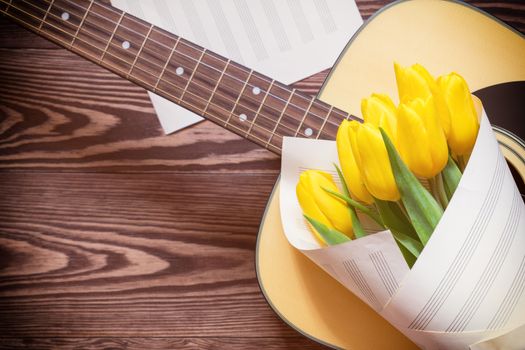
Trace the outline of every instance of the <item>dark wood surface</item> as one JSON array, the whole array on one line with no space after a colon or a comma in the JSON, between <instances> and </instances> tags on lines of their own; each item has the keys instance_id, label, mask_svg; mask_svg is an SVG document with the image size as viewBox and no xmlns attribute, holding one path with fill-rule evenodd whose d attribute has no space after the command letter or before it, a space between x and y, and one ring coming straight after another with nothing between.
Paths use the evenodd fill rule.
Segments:
<instances>
[{"instance_id":1,"label":"dark wood surface","mask_svg":"<svg viewBox=\"0 0 525 350\"><path fill-rule=\"evenodd\" d=\"M164 137L144 90L0 18L0 349L80 349L117 348L140 349L204 348L223 349L318 349L318 345L300 335L283 323L268 306L258 288L254 266L254 253L257 231L268 197L280 170L277 156L206 121L171 136ZM525 7L522 2L473 1L473 3L521 30L525 31ZM294 86L307 93L315 95L326 75L326 70ZM367 18L387 1L358 1L361 13Z\"/></svg>"}]
</instances>

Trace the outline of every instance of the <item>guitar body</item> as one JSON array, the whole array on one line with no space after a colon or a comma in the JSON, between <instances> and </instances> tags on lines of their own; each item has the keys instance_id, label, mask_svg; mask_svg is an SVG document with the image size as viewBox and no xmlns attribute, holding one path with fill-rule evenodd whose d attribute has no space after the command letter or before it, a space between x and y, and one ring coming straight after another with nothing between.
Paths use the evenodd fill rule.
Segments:
<instances>
[{"instance_id":1,"label":"guitar body","mask_svg":"<svg viewBox=\"0 0 525 350\"><path fill-rule=\"evenodd\" d=\"M496 131L503 152L514 171L517 182L522 184L525 177L525 147L519 137L524 139L522 114L525 98L525 37L496 19L468 5L450 1L425 0L397 2L387 7L370 19L350 41L329 75L319 95L320 99L355 115L359 115L360 100L374 92L386 93L393 97L397 97L393 67L394 60L406 66L417 62L424 64L435 76L455 70L461 73L469 83L472 91L478 91ZM319 342L329 346L348 349L417 349L415 345L351 293L289 244L282 231L279 209L279 184L277 183L271 197L259 232L256 260L258 278L262 290L270 305L283 320L298 331Z\"/></svg>"}]
</instances>

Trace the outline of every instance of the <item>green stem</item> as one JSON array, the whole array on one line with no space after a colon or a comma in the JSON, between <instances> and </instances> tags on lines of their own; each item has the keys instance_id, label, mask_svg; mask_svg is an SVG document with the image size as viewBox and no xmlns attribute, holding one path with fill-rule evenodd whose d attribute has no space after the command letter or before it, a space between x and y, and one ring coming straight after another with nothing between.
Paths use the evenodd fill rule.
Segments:
<instances>
[{"instance_id":1,"label":"green stem","mask_svg":"<svg viewBox=\"0 0 525 350\"><path fill-rule=\"evenodd\" d=\"M438 203L443 210L443 205L440 198L438 186L438 181L436 177L435 177L433 178L428 179L429 185L430 185L431 193L434 198Z\"/></svg>"},{"instance_id":2,"label":"green stem","mask_svg":"<svg viewBox=\"0 0 525 350\"><path fill-rule=\"evenodd\" d=\"M454 161L450 155L447 164L441 173L445 191L449 200L451 199L459 183L462 176L462 174L459 168Z\"/></svg>"},{"instance_id":3,"label":"green stem","mask_svg":"<svg viewBox=\"0 0 525 350\"><path fill-rule=\"evenodd\" d=\"M352 222L352 228L355 238L358 238L366 236L366 234L354 207L350 205L347 206L349 210ZM334 163L337 172L343 188L344 194L348 197L350 197L350 192L345 180L342 172L338 165Z\"/></svg>"},{"instance_id":4,"label":"green stem","mask_svg":"<svg viewBox=\"0 0 525 350\"><path fill-rule=\"evenodd\" d=\"M446 192L442 175L440 172L436 177L436 185L439 198L439 200L443 208L444 208L445 210L449 203L449 199Z\"/></svg>"},{"instance_id":5,"label":"green stem","mask_svg":"<svg viewBox=\"0 0 525 350\"><path fill-rule=\"evenodd\" d=\"M466 160L464 156L457 156L457 160L460 171L463 172L465 170L466 166Z\"/></svg>"},{"instance_id":6,"label":"green stem","mask_svg":"<svg viewBox=\"0 0 525 350\"><path fill-rule=\"evenodd\" d=\"M385 227L381 219L378 214L374 212L364 205L354 200L349 197L342 194L323 187L322 188L322 189L345 202L350 206L361 211L372 219L382 227Z\"/></svg>"},{"instance_id":7,"label":"green stem","mask_svg":"<svg viewBox=\"0 0 525 350\"><path fill-rule=\"evenodd\" d=\"M355 238L359 238L363 237L367 235L359 219L355 210L352 206L348 206L352 222L352 228Z\"/></svg>"}]
</instances>

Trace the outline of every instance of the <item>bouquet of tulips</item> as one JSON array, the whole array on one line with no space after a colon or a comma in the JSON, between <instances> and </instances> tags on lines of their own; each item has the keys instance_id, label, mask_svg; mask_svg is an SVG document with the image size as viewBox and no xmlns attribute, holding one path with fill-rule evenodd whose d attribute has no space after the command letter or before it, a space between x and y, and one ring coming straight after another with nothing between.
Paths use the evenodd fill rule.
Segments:
<instances>
[{"instance_id":1,"label":"bouquet of tulips","mask_svg":"<svg viewBox=\"0 0 525 350\"><path fill-rule=\"evenodd\" d=\"M394 64L400 103L396 106L389 96L375 93L362 101L361 108L364 122L345 121L339 126L336 142L295 138L284 138L280 193L280 208L284 234L289 242L417 344L424 349L525 349L525 205L500 150L481 102L470 93L467 83L458 73L452 73L435 78L420 64L404 67Z\"/></svg>"},{"instance_id":2,"label":"bouquet of tulips","mask_svg":"<svg viewBox=\"0 0 525 350\"><path fill-rule=\"evenodd\" d=\"M384 229L388 227L396 240L408 264L412 266L428 241L454 193L477 136L479 124L475 103L465 80L458 73L450 73L435 80L423 66L418 64L405 68L395 63L395 72L399 94L400 103L397 107L388 95L376 94L362 100L361 107L364 123L344 121L339 128L336 141L340 168L336 165L343 191L339 193L330 174L321 171L309 170L302 173L297 188L297 197L314 234L322 244L337 244L367 235L355 211L362 212Z\"/></svg>"}]
</instances>

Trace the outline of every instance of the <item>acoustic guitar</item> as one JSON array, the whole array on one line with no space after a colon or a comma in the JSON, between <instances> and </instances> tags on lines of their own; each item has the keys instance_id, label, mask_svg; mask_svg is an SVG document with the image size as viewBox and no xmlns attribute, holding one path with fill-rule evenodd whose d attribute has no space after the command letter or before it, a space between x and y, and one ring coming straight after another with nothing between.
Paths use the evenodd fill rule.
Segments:
<instances>
[{"instance_id":1,"label":"acoustic guitar","mask_svg":"<svg viewBox=\"0 0 525 350\"><path fill-rule=\"evenodd\" d=\"M342 54L317 97L307 96L288 86L101 2L64 0L0 0L0 13L40 35L117 74L200 115L209 120L275 153L280 154L283 138L288 136L318 139L334 139L340 122L345 119L361 119L349 112L359 107L359 99L377 90L394 95L392 62L396 60L406 65L415 62L422 62L434 73L440 74L453 70L461 72L481 97L496 129L505 154L515 171L517 181L525 174L525 164L521 138L525 138L523 127L510 111L511 102L517 112L521 101L508 102L518 89L523 97L525 76L525 40L520 34L495 19L464 4L438 0L402 1L390 6L369 20L350 42ZM280 223L277 196L272 196L258 237L257 256L257 270L261 288L270 304L283 319L302 333L329 346L360 349L415 348L412 343L355 297L318 269L285 242Z\"/></svg>"}]
</instances>

